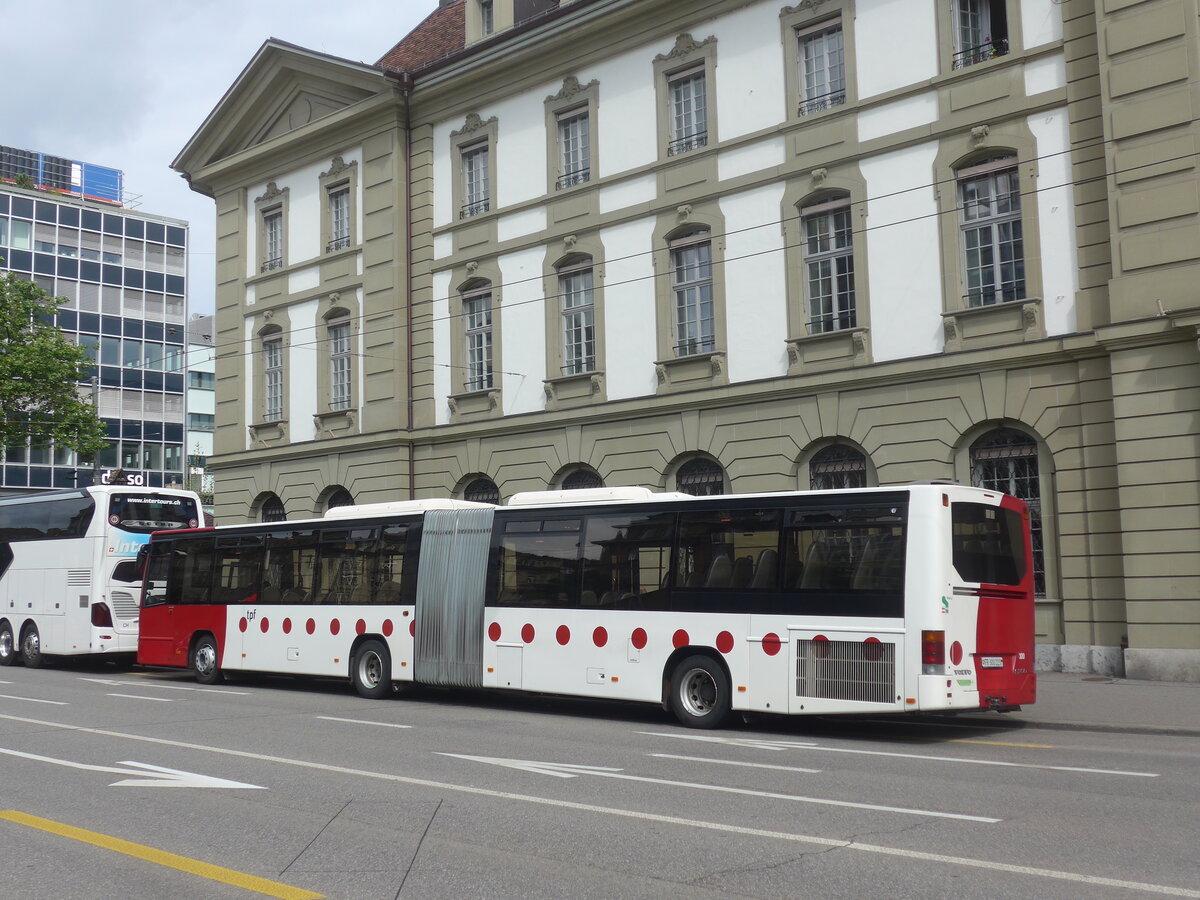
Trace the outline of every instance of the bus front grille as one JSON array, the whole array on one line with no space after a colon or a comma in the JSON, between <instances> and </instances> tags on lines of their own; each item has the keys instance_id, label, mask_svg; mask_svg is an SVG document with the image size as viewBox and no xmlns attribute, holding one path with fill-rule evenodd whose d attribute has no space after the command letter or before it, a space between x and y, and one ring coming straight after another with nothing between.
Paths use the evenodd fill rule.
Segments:
<instances>
[{"instance_id":1,"label":"bus front grille","mask_svg":"<svg viewBox=\"0 0 1200 900\"><path fill-rule=\"evenodd\" d=\"M883 703L893 703L895 699L895 645L891 643L800 639L798 643L796 693L800 697Z\"/></svg>"},{"instance_id":2,"label":"bus front grille","mask_svg":"<svg viewBox=\"0 0 1200 900\"><path fill-rule=\"evenodd\" d=\"M137 619L139 613L138 600L131 594L124 591L112 591L109 597L114 617L122 619Z\"/></svg>"}]
</instances>

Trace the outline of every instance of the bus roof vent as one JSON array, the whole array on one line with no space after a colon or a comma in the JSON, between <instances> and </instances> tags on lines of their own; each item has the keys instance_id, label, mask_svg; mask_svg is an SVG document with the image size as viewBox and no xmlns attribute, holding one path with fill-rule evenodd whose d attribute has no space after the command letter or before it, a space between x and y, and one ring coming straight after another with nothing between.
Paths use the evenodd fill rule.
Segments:
<instances>
[{"instance_id":1,"label":"bus roof vent","mask_svg":"<svg viewBox=\"0 0 1200 900\"><path fill-rule=\"evenodd\" d=\"M427 510L440 509L481 508L492 506L489 504L446 498L432 498L413 500L385 502L372 504L352 505L334 507L326 511L325 518L348 518L368 516L422 513Z\"/></svg>"},{"instance_id":2,"label":"bus roof vent","mask_svg":"<svg viewBox=\"0 0 1200 900\"><path fill-rule=\"evenodd\" d=\"M666 493L656 492L644 487L627 486L583 489L527 492L516 493L508 501L508 506L599 503L608 502L658 500L693 499L690 495L672 492Z\"/></svg>"}]
</instances>

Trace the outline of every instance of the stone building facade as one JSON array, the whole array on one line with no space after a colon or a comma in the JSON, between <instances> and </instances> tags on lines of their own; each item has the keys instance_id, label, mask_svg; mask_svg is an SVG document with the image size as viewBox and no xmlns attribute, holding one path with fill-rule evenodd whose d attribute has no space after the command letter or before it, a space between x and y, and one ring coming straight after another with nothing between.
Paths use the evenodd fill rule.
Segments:
<instances>
[{"instance_id":1,"label":"stone building facade","mask_svg":"<svg viewBox=\"0 0 1200 900\"><path fill-rule=\"evenodd\" d=\"M1200 185L1196 165L1200 11L1197 0L804 0L792 6L755 0L446 0L374 66L337 59L272 40L265 43L173 164L215 202L217 221L216 513L221 521L312 516L335 504L447 495L500 500L520 490L597 485L744 492L950 479L998 486L1032 501L1038 541L1040 666L1200 681L1200 357Z\"/></svg>"}]
</instances>

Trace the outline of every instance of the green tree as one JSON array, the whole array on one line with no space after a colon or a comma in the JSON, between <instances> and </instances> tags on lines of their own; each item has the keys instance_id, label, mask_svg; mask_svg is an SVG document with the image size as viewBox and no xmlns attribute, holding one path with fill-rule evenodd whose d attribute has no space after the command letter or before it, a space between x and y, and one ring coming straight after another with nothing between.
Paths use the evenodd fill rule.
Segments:
<instances>
[{"instance_id":1,"label":"green tree","mask_svg":"<svg viewBox=\"0 0 1200 900\"><path fill-rule=\"evenodd\" d=\"M91 457L106 445L104 424L98 419L91 400L80 395L78 383L85 379L91 361L85 349L71 342L53 323L54 314L64 300L51 297L35 284L10 273L0 273L0 446L23 446L29 437L35 446L56 445L74 450L85 458Z\"/></svg>"}]
</instances>

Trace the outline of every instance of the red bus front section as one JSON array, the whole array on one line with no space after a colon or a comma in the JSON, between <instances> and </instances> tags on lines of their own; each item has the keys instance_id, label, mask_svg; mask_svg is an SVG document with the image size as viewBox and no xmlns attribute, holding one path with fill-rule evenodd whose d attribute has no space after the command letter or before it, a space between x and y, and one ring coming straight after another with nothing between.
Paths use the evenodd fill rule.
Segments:
<instances>
[{"instance_id":1,"label":"red bus front section","mask_svg":"<svg viewBox=\"0 0 1200 900\"><path fill-rule=\"evenodd\" d=\"M190 645L192 636L203 631L213 634L221 655L225 653L226 607L214 605L175 605L161 604L142 608L140 615L140 628L138 644L138 662L143 665L186 667L190 665Z\"/></svg>"},{"instance_id":2,"label":"red bus front section","mask_svg":"<svg viewBox=\"0 0 1200 900\"><path fill-rule=\"evenodd\" d=\"M1019 499L1006 495L1001 498L1001 508L1016 512L1023 517L1026 566L1018 585L981 584L979 588L976 646L974 659L980 707L1004 709L1036 702L1034 595L1033 557L1027 505Z\"/></svg>"}]
</instances>

